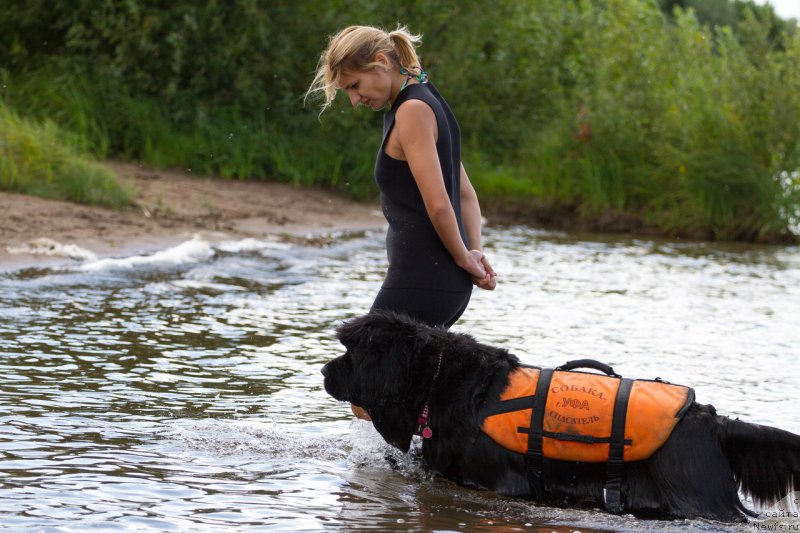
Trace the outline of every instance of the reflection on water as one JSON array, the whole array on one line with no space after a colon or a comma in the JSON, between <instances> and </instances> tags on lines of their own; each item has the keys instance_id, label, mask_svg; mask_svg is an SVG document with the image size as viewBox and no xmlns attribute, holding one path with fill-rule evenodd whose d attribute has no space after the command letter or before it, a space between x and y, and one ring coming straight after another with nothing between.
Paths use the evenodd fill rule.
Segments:
<instances>
[{"instance_id":1,"label":"reflection on water","mask_svg":"<svg viewBox=\"0 0 800 533\"><path fill-rule=\"evenodd\" d=\"M233 528L282 531L370 529L486 531L729 530L728 526L705 522L643 522L598 512L548 508L464 488L430 477L418 464L385 446L369 424L351 421L348 409L325 395L318 369L341 351L331 332L334 324L367 311L381 281L385 261L382 232L331 235L293 243L244 241L214 246L196 239L155 256L93 261L57 269L29 269L0 276L0 529L82 531L89 527L164 530ZM508 347L527 363L549 366L584 357L604 360L625 376L663 379L695 386L699 402L712 403L723 413L800 432L800 405L796 391L800 337L800 249L638 240L611 240L507 228L486 232L500 281L496 293L476 292L470 308L455 328L489 343Z\"/></svg>"}]
</instances>

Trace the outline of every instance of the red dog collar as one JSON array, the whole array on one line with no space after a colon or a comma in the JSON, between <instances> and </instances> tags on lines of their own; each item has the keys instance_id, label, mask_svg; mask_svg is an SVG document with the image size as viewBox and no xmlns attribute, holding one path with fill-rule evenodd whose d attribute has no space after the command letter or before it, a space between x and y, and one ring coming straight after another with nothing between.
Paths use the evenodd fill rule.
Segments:
<instances>
[{"instance_id":1,"label":"red dog collar","mask_svg":"<svg viewBox=\"0 0 800 533\"><path fill-rule=\"evenodd\" d=\"M429 425L430 409L430 399L432 391L440 371L442 362L443 352L440 352L436 371L431 384L431 392L429 392L428 398L423 408L418 417L416 432L413 435L420 436L424 439L431 439L433 432Z\"/></svg>"}]
</instances>

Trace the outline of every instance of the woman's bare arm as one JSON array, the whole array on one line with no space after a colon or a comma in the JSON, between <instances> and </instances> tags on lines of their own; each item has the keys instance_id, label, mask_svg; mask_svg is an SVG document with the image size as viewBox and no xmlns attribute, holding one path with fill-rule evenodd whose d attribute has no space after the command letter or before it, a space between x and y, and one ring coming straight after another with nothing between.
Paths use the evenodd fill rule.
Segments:
<instances>
[{"instance_id":1,"label":"woman's bare arm","mask_svg":"<svg viewBox=\"0 0 800 533\"><path fill-rule=\"evenodd\" d=\"M395 131L404 156L408 163L421 194L429 217L437 233L456 264L467 271L474 278L484 278L487 274L480 257L467 249L461 238L455 214L446 190L436 147L438 131L435 115L427 104L419 100L409 100L399 107L395 119Z\"/></svg>"}]
</instances>

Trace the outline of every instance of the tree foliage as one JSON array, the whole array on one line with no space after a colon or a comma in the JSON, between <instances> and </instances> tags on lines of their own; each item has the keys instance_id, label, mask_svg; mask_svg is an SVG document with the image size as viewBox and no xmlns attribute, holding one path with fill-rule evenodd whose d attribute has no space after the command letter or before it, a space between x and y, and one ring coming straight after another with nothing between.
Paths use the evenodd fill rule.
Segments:
<instances>
[{"instance_id":1,"label":"tree foliage","mask_svg":"<svg viewBox=\"0 0 800 533\"><path fill-rule=\"evenodd\" d=\"M21 114L55 121L98 157L124 157L242 178L266 178L332 186L362 197L374 194L371 175L381 117L362 109L353 112L342 97L320 118L313 102L305 106L302 98L329 35L350 23L393 27L402 22L425 36L421 54L424 66L456 111L461 124L468 168L482 195L504 198L524 196L567 207L587 219L611 212L630 214L668 233L769 241L781 238L800 220L800 74L800 42L796 22L779 19L770 7L743 0L501 0L490 4L475 0L292 0L176 0L171 2L134 0L7 0L0 8L0 77L6 87L0 97Z\"/></svg>"}]
</instances>

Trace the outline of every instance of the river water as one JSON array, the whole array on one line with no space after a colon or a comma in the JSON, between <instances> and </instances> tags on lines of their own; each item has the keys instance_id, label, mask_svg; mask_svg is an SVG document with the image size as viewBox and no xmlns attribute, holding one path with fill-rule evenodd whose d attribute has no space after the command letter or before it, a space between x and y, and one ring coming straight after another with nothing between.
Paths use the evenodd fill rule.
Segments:
<instances>
[{"instance_id":1,"label":"river water","mask_svg":"<svg viewBox=\"0 0 800 533\"><path fill-rule=\"evenodd\" d=\"M419 465L389 449L368 423L353 421L348 408L325 395L319 369L342 351L331 331L337 323L367 311L386 267L382 230L313 236L287 241L240 241L212 245L197 238L154 255L80 262L60 267L19 270L0 274L0 529L19 531L320 531L643 531L729 531L731 526L705 521L649 522L592 511L554 509L461 487L428 475ZM573 235L507 227L486 230L487 250L500 277L496 292L476 292L469 310L453 329L468 332L483 342L507 347L527 363L552 367L574 358L599 358L627 377L660 378L694 387L699 402L715 404L721 413L800 432L800 252L798 248L692 243ZM732 528L752 532L754 523ZM393 455L398 465L391 468L386 455Z\"/></svg>"}]
</instances>

